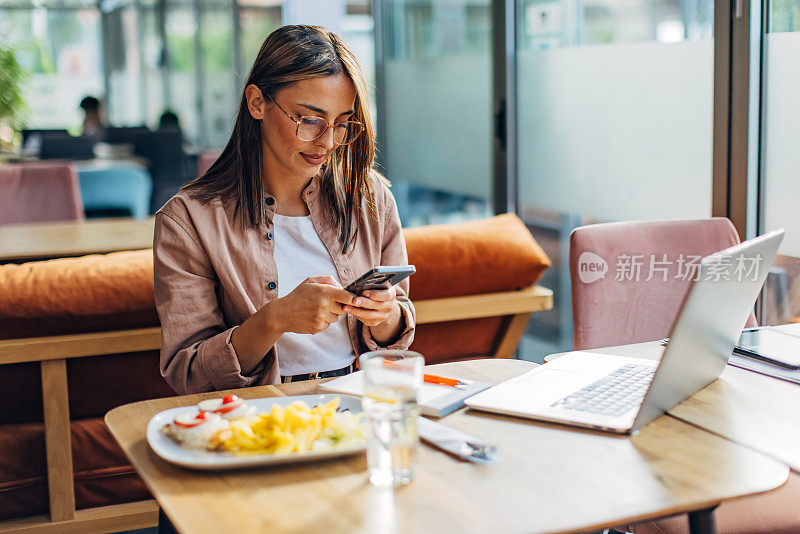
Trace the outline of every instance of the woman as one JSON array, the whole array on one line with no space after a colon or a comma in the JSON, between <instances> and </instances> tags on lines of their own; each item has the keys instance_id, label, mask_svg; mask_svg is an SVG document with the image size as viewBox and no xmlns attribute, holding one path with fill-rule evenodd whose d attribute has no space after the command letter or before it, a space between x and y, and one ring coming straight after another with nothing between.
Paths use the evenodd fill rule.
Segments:
<instances>
[{"instance_id":1,"label":"woman","mask_svg":"<svg viewBox=\"0 0 800 534\"><path fill-rule=\"evenodd\" d=\"M220 157L205 175L189 183L157 213L154 250L156 304L162 327L161 373L179 394L340 375L352 371L357 353L378 348L408 348L414 334L414 308L407 297L408 283L355 296L342 288L375 265L407 264L405 245L396 206L384 180L373 169L374 135L370 120L365 81L354 56L339 37L317 26L284 26L267 37L249 74L231 138Z\"/></svg>"}]
</instances>

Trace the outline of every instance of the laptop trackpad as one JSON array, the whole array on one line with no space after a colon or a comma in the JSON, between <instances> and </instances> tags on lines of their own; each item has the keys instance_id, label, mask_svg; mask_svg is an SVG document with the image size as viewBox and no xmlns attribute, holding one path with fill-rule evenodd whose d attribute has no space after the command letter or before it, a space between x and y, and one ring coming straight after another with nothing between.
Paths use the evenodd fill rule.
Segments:
<instances>
[{"instance_id":1,"label":"laptop trackpad","mask_svg":"<svg viewBox=\"0 0 800 534\"><path fill-rule=\"evenodd\" d=\"M537 390L537 396L541 395L542 398L548 398L552 397L556 400L569 394L574 391L583 387L591 383L595 377L593 374L576 370L550 369L545 370L531 378L531 380L525 384L526 387Z\"/></svg>"},{"instance_id":2,"label":"laptop trackpad","mask_svg":"<svg viewBox=\"0 0 800 534\"><path fill-rule=\"evenodd\" d=\"M490 399L508 406L521 405L526 407L541 406L546 406L593 382L597 376L593 374L576 370L550 369L542 369L541 372L532 374L524 379L505 384L495 392L500 398Z\"/></svg>"}]
</instances>

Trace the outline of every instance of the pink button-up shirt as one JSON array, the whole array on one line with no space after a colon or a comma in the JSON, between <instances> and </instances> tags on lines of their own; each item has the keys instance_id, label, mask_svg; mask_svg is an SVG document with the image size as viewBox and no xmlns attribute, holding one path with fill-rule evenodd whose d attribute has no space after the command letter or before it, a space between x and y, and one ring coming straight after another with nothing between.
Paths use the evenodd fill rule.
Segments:
<instances>
[{"instance_id":1,"label":"pink button-up shirt","mask_svg":"<svg viewBox=\"0 0 800 534\"><path fill-rule=\"evenodd\" d=\"M232 331L265 304L277 298L277 268L274 259L273 220L274 204L267 207L267 223L258 227L242 226L240 219L233 216L233 203L215 200L204 205L180 192L156 213L154 251L155 300L162 328L161 373L170 385L180 394L266 384L280 383L279 357L272 348L250 375L243 374L231 340ZM314 178L302 193L315 229L330 254L342 284L346 285L375 265L407 265L405 242L394 199L386 186L379 179L373 179L376 209L373 214L366 205L354 245L343 254L337 230L320 195L319 178ZM355 354L380 348L407 348L413 339L415 323L414 307L408 298L409 284L407 279L397 285L397 297L404 325L401 335L387 347L379 347L367 327L351 316L346 317Z\"/></svg>"}]
</instances>

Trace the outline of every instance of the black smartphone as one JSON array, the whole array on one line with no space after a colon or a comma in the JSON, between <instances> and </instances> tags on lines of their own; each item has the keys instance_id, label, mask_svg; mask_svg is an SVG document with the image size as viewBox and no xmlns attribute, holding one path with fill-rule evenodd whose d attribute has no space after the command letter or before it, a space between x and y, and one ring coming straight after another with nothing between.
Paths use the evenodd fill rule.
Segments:
<instances>
[{"instance_id":1,"label":"black smartphone","mask_svg":"<svg viewBox=\"0 0 800 534\"><path fill-rule=\"evenodd\" d=\"M375 289L385 289L400 282L415 272L415 268L412 264L405 266L378 266L371 269L344 288L350 292L359 295L366 290Z\"/></svg>"},{"instance_id":2,"label":"black smartphone","mask_svg":"<svg viewBox=\"0 0 800 534\"><path fill-rule=\"evenodd\" d=\"M788 369L800 369L800 338L796 336L769 328L744 330L737 345L734 349L734 353L762 361Z\"/></svg>"}]
</instances>

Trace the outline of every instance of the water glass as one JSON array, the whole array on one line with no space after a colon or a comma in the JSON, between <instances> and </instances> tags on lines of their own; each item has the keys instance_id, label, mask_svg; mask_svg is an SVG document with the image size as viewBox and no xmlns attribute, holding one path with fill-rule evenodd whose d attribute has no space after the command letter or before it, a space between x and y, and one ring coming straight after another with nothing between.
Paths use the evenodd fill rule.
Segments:
<instances>
[{"instance_id":1,"label":"water glass","mask_svg":"<svg viewBox=\"0 0 800 534\"><path fill-rule=\"evenodd\" d=\"M362 406L369 425L371 437L367 447L367 455L370 482L375 485L385 487L407 484L414 478L416 466L416 453L418 444L417 419L419 414L418 393L422 382L424 359L420 353L401 350L381 350L365 353L360 358L360 367L364 371L365 393L362 399Z\"/></svg>"}]
</instances>

